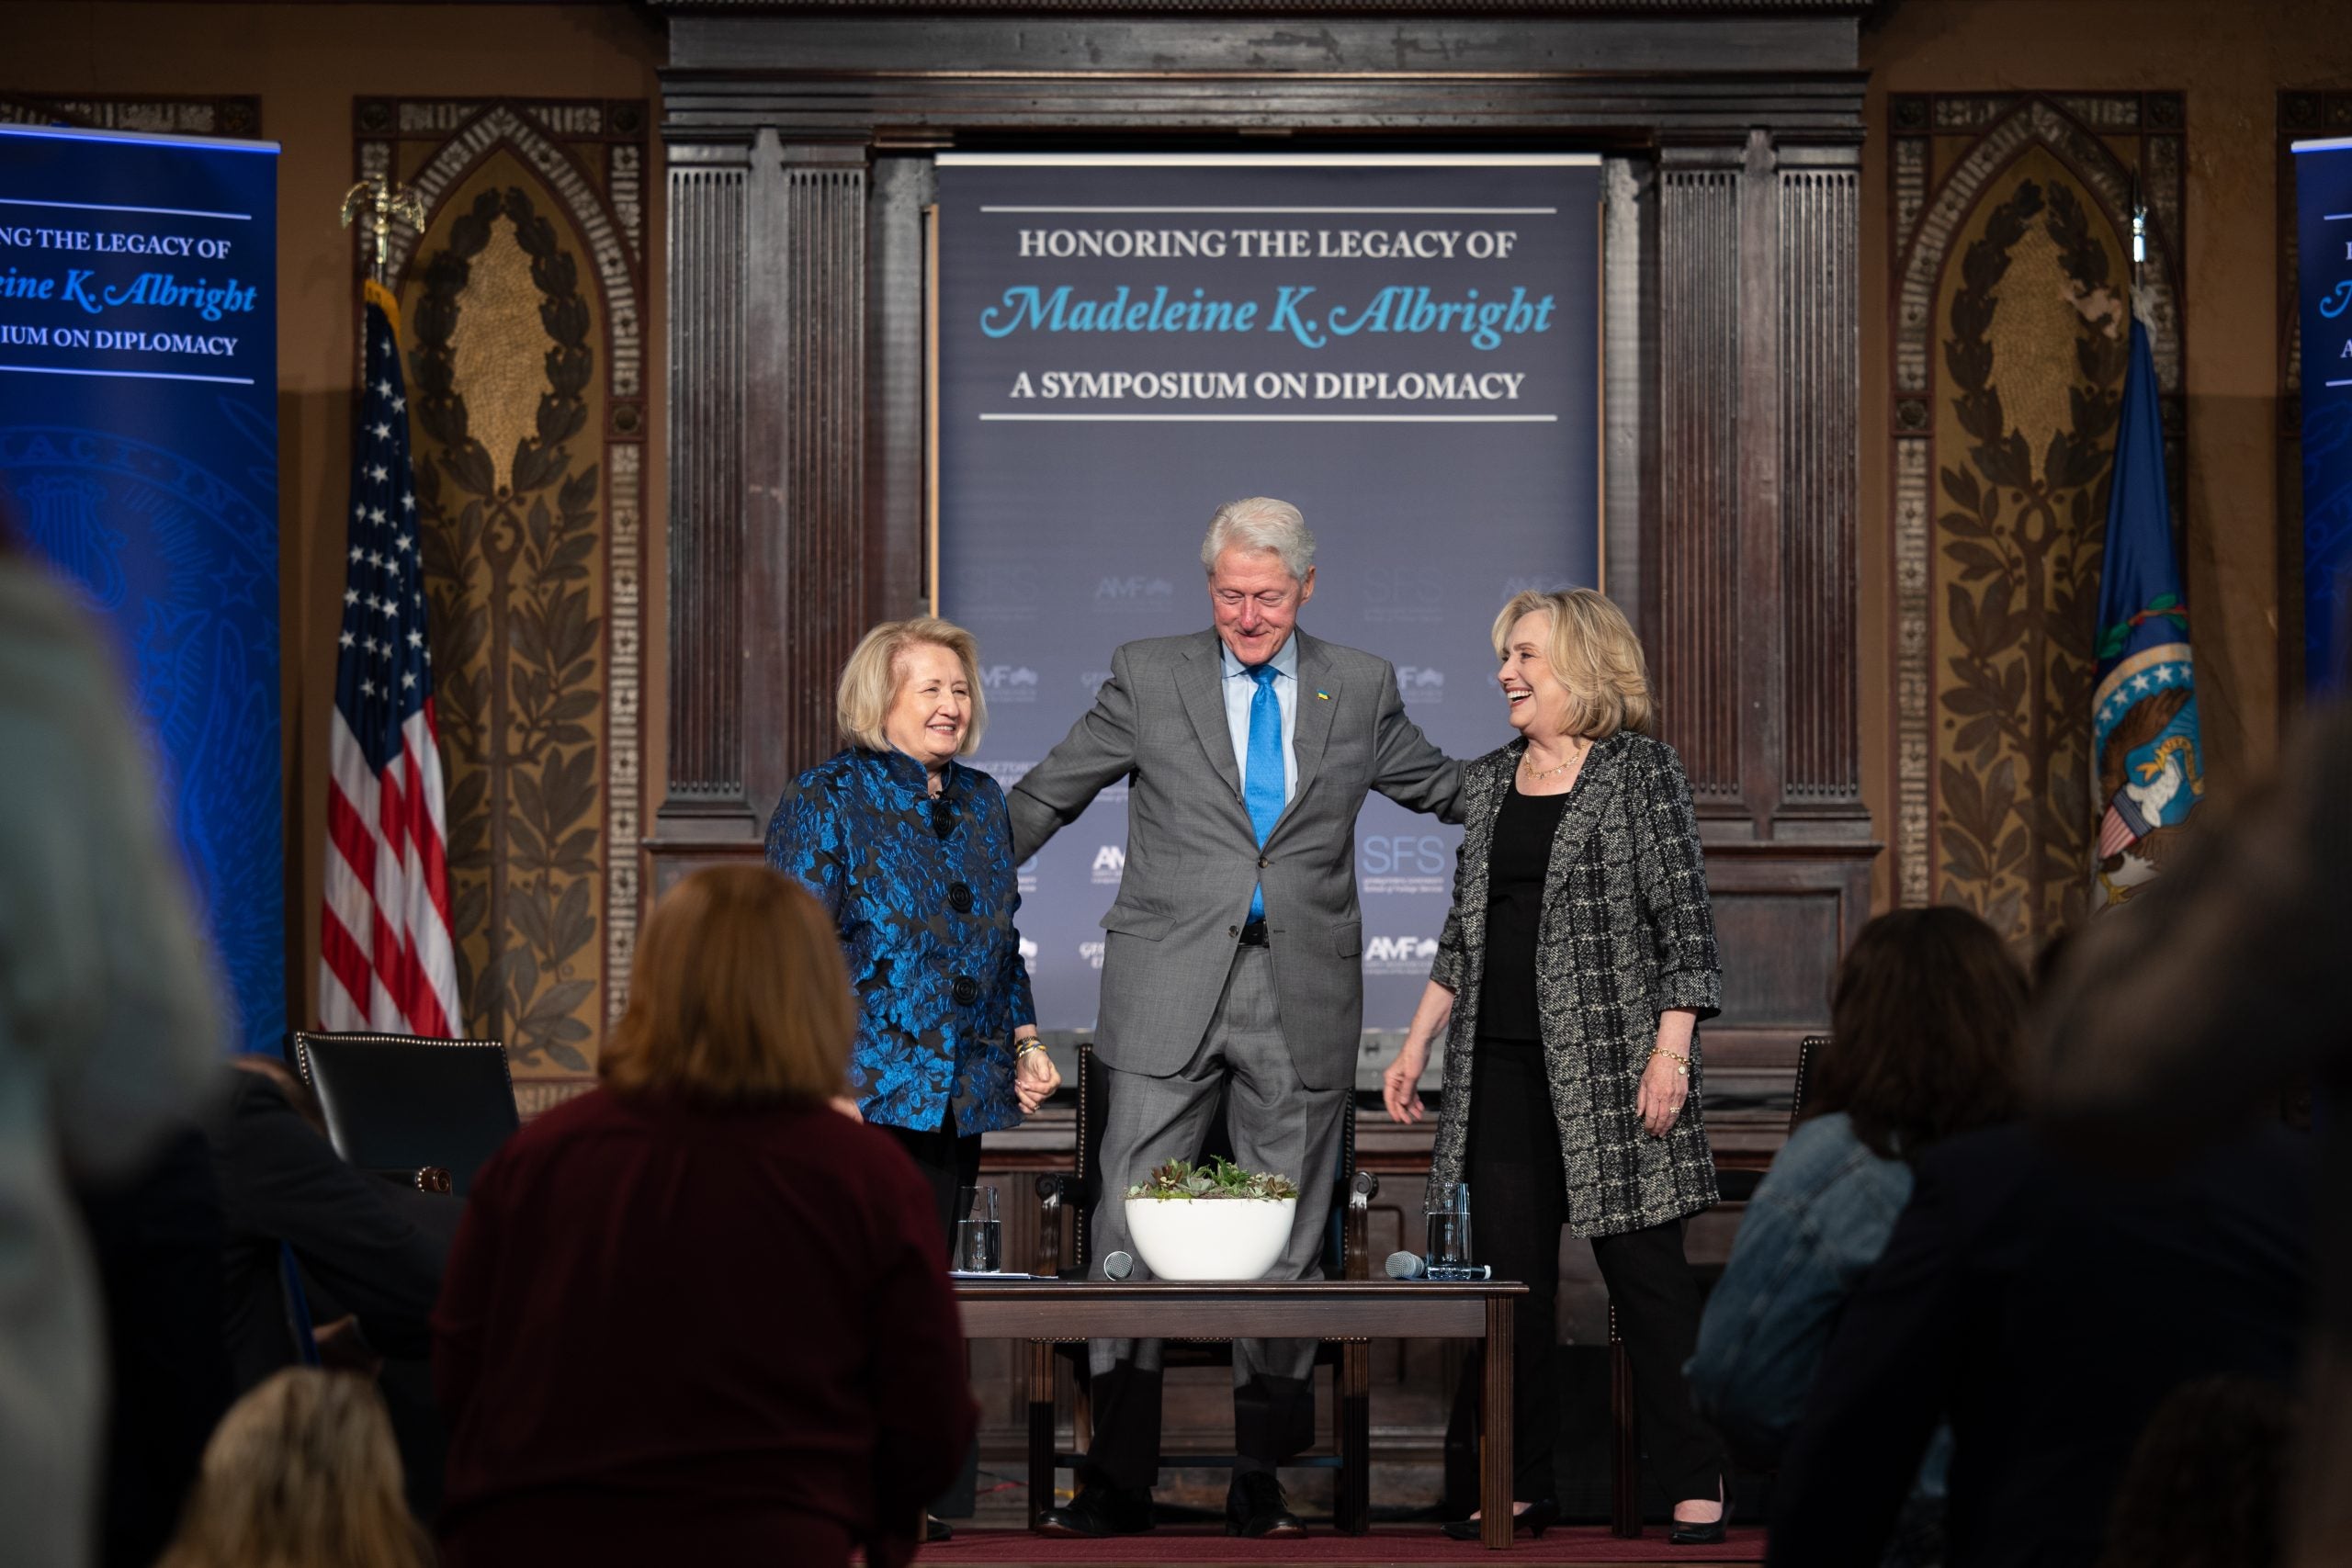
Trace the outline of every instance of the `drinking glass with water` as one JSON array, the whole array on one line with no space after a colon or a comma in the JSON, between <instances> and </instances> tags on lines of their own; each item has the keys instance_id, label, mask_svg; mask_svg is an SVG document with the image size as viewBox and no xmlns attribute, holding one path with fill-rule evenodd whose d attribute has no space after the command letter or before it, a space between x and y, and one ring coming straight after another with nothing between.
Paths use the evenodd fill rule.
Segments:
<instances>
[{"instance_id":1,"label":"drinking glass with water","mask_svg":"<svg viewBox=\"0 0 2352 1568\"><path fill-rule=\"evenodd\" d=\"M1425 1244L1426 1266L1430 1270L1470 1268L1474 1260L1468 1183L1459 1181L1442 1188L1425 1213L1426 1235Z\"/></svg>"},{"instance_id":2,"label":"drinking glass with water","mask_svg":"<svg viewBox=\"0 0 2352 1568\"><path fill-rule=\"evenodd\" d=\"M994 1273L1001 1270L1001 1228L998 1204L998 1190L993 1185L958 1188L956 1227L950 1267L956 1272Z\"/></svg>"}]
</instances>

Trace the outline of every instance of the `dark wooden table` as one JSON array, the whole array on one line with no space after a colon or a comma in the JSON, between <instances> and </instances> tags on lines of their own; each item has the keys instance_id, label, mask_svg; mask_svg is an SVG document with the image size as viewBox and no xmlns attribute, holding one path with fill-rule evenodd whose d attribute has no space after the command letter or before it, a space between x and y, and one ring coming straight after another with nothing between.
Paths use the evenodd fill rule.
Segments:
<instances>
[{"instance_id":1,"label":"dark wooden table","mask_svg":"<svg viewBox=\"0 0 2352 1568\"><path fill-rule=\"evenodd\" d=\"M1004 1281L956 1280L956 1287L967 1338L1020 1338L1031 1341L1031 1471L1050 1479L1054 1471L1052 1343L1105 1337L1227 1341L1238 1337L1295 1337L1351 1342L1352 1354L1363 1356L1363 1342L1375 1338L1477 1338L1485 1341L1480 1492L1484 1546L1506 1550L1512 1542L1512 1302L1527 1289L1518 1282L1325 1281L1231 1283ZM1340 1450L1366 1457L1369 1447L1368 1400L1343 1400ZM1368 1527L1368 1497L1343 1495L1335 1511L1343 1533L1361 1533ZM1047 1500L1033 1484L1030 1504L1033 1527Z\"/></svg>"}]
</instances>

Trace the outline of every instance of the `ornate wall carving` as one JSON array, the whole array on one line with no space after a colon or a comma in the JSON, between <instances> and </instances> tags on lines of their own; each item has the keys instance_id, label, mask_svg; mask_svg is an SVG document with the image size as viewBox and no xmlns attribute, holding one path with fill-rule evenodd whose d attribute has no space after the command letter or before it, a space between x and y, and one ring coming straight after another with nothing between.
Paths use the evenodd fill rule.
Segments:
<instances>
[{"instance_id":1,"label":"ornate wall carving","mask_svg":"<svg viewBox=\"0 0 2352 1568\"><path fill-rule=\"evenodd\" d=\"M13 94L0 95L0 123L59 125L85 129L250 139L261 137L261 98L257 96L154 96L133 95L79 96Z\"/></svg>"},{"instance_id":2,"label":"ornate wall carving","mask_svg":"<svg viewBox=\"0 0 2352 1568\"><path fill-rule=\"evenodd\" d=\"M2019 945L2031 948L2084 915L2089 878L2091 631L2132 292L2128 227L2135 177L2150 210L2150 254L2141 285L2165 403L2167 462L2177 513L2182 480L2181 316L2177 290L2184 132L2178 95L1899 96L1892 100L1893 389L1897 893L1902 903L1953 902L1973 908Z\"/></svg>"},{"instance_id":3,"label":"ornate wall carving","mask_svg":"<svg viewBox=\"0 0 2352 1568\"><path fill-rule=\"evenodd\" d=\"M541 1111L592 1081L596 1047L624 1003L638 914L640 744L639 731L644 348L639 313L646 262L641 189L648 120L642 104L361 100L356 107L360 172L387 172L420 189L429 214L423 232L397 231L390 273L401 300L448 806L453 917L467 1031L506 1041L524 1111Z\"/></svg>"}]
</instances>

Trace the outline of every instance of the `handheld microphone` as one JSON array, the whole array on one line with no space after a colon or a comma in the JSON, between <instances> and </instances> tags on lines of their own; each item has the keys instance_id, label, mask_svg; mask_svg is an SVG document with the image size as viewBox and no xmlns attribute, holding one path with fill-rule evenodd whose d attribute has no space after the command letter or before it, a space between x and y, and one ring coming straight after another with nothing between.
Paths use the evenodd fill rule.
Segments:
<instances>
[{"instance_id":1,"label":"handheld microphone","mask_svg":"<svg viewBox=\"0 0 2352 1568\"><path fill-rule=\"evenodd\" d=\"M1404 1280L1421 1278L1427 1273L1423 1257L1405 1250L1390 1254L1385 1262L1385 1272L1391 1279Z\"/></svg>"},{"instance_id":2,"label":"handheld microphone","mask_svg":"<svg viewBox=\"0 0 2352 1568\"><path fill-rule=\"evenodd\" d=\"M1112 1280L1125 1280L1131 1276L1134 1267L1134 1258L1125 1250L1114 1250L1106 1254L1102 1261L1105 1277Z\"/></svg>"}]
</instances>

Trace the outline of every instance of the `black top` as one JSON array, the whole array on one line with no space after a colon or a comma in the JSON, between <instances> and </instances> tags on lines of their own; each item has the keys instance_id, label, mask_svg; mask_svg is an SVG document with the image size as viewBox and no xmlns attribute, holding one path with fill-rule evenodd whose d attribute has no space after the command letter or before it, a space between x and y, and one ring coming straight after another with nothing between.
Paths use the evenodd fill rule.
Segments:
<instances>
[{"instance_id":1,"label":"black top","mask_svg":"<svg viewBox=\"0 0 2352 1568\"><path fill-rule=\"evenodd\" d=\"M1546 796L1521 795L1514 785L1503 801L1494 828L1489 866L1487 952L1481 984L1477 1032L1482 1038L1539 1044L1542 1034L1535 983L1535 963L1544 890L1553 845L1570 791Z\"/></svg>"}]
</instances>

